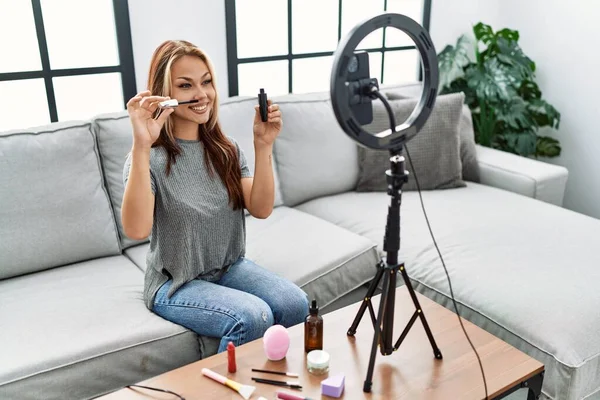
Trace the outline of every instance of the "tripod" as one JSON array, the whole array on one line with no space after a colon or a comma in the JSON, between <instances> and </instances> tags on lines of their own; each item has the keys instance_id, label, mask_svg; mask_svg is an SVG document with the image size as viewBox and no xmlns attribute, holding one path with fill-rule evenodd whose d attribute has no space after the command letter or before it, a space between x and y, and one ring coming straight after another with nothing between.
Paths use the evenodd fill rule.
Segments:
<instances>
[{"instance_id":1,"label":"tripod","mask_svg":"<svg viewBox=\"0 0 600 400\"><path fill-rule=\"evenodd\" d=\"M392 197L388 211L383 250L387 253L386 262L382 259L377 265L377 272L369 287L368 291L351 326L346 334L354 336L356 329L366 310L368 308L375 329L367 374L363 388L364 392L371 392L372 381L377 345L379 344L382 355L389 355L398 349L416 320L420 318L432 347L436 359L442 359L442 354L437 346L408 276L403 263L398 263L398 251L400 247L400 216L401 194L402 185L408 181L408 173L404 167L404 158L402 154L402 144L394 149L390 149L390 170L386 170L386 178L388 185L388 194ZM396 343L392 346L394 311L397 274L400 271L416 309ZM383 278L383 286L377 318L375 316L371 299L382 276Z\"/></svg>"}]
</instances>

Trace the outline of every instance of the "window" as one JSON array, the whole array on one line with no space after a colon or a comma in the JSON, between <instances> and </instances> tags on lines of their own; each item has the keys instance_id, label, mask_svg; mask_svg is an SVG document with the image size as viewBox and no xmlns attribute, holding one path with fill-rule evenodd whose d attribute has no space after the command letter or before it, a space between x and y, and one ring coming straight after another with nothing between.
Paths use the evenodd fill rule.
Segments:
<instances>
[{"instance_id":1,"label":"window","mask_svg":"<svg viewBox=\"0 0 600 400\"><path fill-rule=\"evenodd\" d=\"M59 121L89 118L101 113L123 110L127 100L136 94L128 5L126 0L94 0L90 1L70 0L0 0L0 4L5 12L0 13L0 46L3 55L0 64L0 131L37 126Z\"/></svg>"},{"instance_id":2,"label":"window","mask_svg":"<svg viewBox=\"0 0 600 400\"><path fill-rule=\"evenodd\" d=\"M413 19L429 31L431 0L252 0L225 0L228 62L229 96L244 95L255 96L263 86L270 96L292 93L302 93L328 90L334 53L340 39L361 21L384 12L400 13ZM413 82L420 80L420 56L412 40L403 32L395 28L386 28L373 31L357 46L357 50L366 50L369 54L370 74L382 84Z\"/></svg>"}]
</instances>

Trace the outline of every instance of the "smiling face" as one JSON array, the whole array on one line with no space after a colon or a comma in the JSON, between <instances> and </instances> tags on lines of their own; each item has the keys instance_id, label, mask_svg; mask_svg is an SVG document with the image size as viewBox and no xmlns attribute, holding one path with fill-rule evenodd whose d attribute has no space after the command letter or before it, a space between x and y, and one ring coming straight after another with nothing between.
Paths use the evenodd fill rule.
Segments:
<instances>
[{"instance_id":1,"label":"smiling face","mask_svg":"<svg viewBox=\"0 0 600 400\"><path fill-rule=\"evenodd\" d=\"M191 124L204 124L208 122L213 109L216 91L212 82L212 75L207 65L201 58L191 55L185 55L174 61L171 67L171 92L170 97L179 101L198 100L197 103L186 104L176 107L174 112L171 116L176 127Z\"/></svg>"}]
</instances>

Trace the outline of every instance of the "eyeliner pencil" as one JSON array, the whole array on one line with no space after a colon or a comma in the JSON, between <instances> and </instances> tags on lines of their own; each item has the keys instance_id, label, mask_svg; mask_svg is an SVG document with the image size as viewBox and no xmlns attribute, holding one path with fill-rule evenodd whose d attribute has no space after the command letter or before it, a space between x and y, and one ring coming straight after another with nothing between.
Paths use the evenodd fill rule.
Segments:
<instances>
[{"instance_id":1,"label":"eyeliner pencil","mask_svg":"<svg viewBox=\"0 0 600 400\"><path fill-rule=\"evenodd\" d=\"M253 372L258 372L274 374L287 376L291 377L298 378L299 375L297 373L283 372L267 370L259 369L252 369Z\"/></svg>"},{"instance_id":2,"label":"eyeliner pencil","mask_svg":"<svg viewBox=\"0 0 600 400\"><path fill-rule=\"evenodd\" d=\"M259 383L271 384L273 385L284 386L295 389L302 389L302 386L293 382L281 381L266 379L252 377L252 381L253 380Z\"/></svg>"}]
</instances>

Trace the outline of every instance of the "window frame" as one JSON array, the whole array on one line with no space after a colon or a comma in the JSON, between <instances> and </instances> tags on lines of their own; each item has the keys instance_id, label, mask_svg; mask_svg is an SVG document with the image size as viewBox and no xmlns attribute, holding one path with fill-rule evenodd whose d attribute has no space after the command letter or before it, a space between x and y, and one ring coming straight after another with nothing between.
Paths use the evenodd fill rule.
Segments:
<instances>
[{"instance_id":1,"label":"window frame","mask_svg":"<svg viewBox=\"0 0 600 400\"><path fill-rule=\"evenodd\" d=\"M292 0L287 0L288 13L287 20L288 44L287 54L283 55L238 58L237 53L237 41L236 8L235 4L236 0L225 0L226 40L227 46L229 97L237 96L239 92L238 65L247 63L288 60L288 93L292 93L293 85L293 60L333 55L335 51L295 54L292 53ZM364 50L370 53L375 52L381 52L382 58L380 75L383 81L385 60L385 53L391 51L416 50L416 45L408 46L385 47L386 29L384 27L381 47L365 49ZM431 11L431 0L423 0L423 6L422 25L425 30L430 31ZM342 16L343 10L342 6L343 0L338 0L338 44L342 36L341 32L342 28ZM387 8L388 1L384 0L384 13ZM419 80L422 81L422 71L419 71Z\"/></svg>"},{"instance_id":2,"label":"window frame","mask_svg":"<svg viewBox=\"0 0 600 400\"><path fill-rule=\"evenodd\" d=\"M121 74L123 97L123 110L128 100L136 94L136 86L129 13L128 0L112 0L113 6L119 58L120 64L112 66L88 67L81 68L51 69L43 18L41 0L31 0L42 69L35 71L24 71L0 73L0 82L44 78L49 114L51 123L58 122L58 115L54 90L53 77L59 77L111 73L117 72Z\"/></svg>"}]
</instances>

